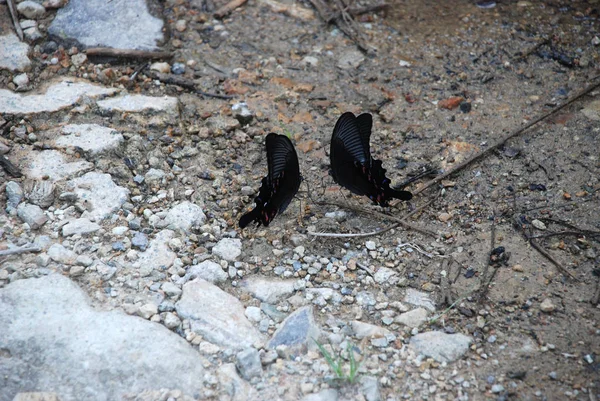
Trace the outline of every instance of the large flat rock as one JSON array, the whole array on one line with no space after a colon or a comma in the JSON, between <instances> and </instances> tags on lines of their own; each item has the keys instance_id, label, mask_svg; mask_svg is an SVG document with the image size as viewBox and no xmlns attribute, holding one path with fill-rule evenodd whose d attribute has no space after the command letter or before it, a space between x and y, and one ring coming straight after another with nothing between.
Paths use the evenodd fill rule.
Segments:
<instances>
[{"instance_id":1,"label":"large flat rock","mask_svg":"<svg viewBox=\"0 0 600 401\"><path fill-rule=\"evenodd\" d=\"M84 160L71 158L64 155L60 152L56 150L45 150L40 152L36 151L29 152L17 162L21 166L26 177L37 180L47 179L53 182L69 179L85 172L93 169L93 164Z\"/></svg>"},{"instance_id":2,"label":"large flat rock","mask_svg":"<svg viewBox=\"0 0 600 401\"><path fill-rule=\"evenodd\" d=\"M209 341L222 347L237 348L243 348L251 346L258 341L262 341L262 336L254 326L246 319L244 307L238 299L206 281L201 279L196 279L187 283L183 287L183 293L181 298L175 306L180 317L190 319L192 329Z\"/></svg>"},{"instance_id":3,"label":"large flat rock","mask_svg":"<svg viewBox=\"0 0 600 401\"><path fill-rule=\"evenodd\" d=\"M123 49L156 50L159 42L163 40L162 28L164 24L162 20L151 15L145 0L110 1L100 0L70 0L67 5L59 10L49 28L49 33L59 39L73 39L87 47L109 47Z\"/></svg>"},{"instance_id":4,"label":"large flat rock","mask_svg":"<svg viewBox=\"0 0 600 401\"><path fill-rule=\"evenodd\" d=\"M117 148L124 140L123 135L113 129L96 124L69 124L61 128L61 135L55 138L54 145L59 148L71 149L80 148L94 155L100 154Z\"/></svg>"},{"instance_id":5,"label":"large flat rock","mask_svg":"<svg viewBox=\"0 0 600 401\"><path fill-rule=\"evenodd\" d=\"M82 400L121 400L123 395L164 388L179 389L190 396L202 390L202 378L204 373L201 357L187 342L161 325L115 311L108 312L98 311L91 307L87 297L74 282L58 274L40 278L15 281L0 290L0 380L0 401L11 401L18 392L39 391L56 393L61 401Z\"/></svg>"},{"instance_id":6,"label":"large flat rock","mask_svg":"<svg viewBox=\"0 0 600 401\"><path fill-rule=\"evenodd\" d=\"M72 192L75 192L80 200L85 202L87 209L80 217L99 220L105 219L115 212L128 200L129 190L114 183L110 175L96 172L89 172L80 177L71 180L66 184Z\"/></svg>"},{"instance_id":7,"label":"large flat rock","mask_svg":"<svg viewBox=\"0 0 600 401\"><path fill-rule=\"evenodd\" d=\"M29 47L27 43L21 42L17 36L11 33L7 35L0 36L0 70L5 69L12 71L25 71L31 68L31 62L28 56Z\"/></svg>"},{"instance_id":8,"label":"large flat rock","mask_svg":"<svg viewBox=\"0 0 600 401\"><path fill-rule=\"evenodd\" d=\"M0 114L32 114L46 112L55 112L75 104L84 96L92 98L100 96L114 94L117 90L112 88L108 88L91 84L85 81L69 79L63 79L58 81L54 81L49 84L44 92L40 94L27 94L15 93L9 90L0 89Z\"/></svg>"}]
</instances>

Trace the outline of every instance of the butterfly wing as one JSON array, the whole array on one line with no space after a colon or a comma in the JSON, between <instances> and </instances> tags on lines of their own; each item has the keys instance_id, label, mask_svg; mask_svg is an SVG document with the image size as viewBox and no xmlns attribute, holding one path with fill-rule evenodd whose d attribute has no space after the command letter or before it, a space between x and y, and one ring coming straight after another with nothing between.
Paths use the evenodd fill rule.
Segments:
<instances>
[{"instance_id":1,"label":"butterfly wing","mask_svg":"<svg viewBox=\"0 0 600 401\"><path fill-rule=\"evenodd\" d=\"M242 229L255 220L260 225L261 223L267 227L274 217L285 210L297 192L299 188L301 180L298 159L292 142L285 136L272 133L267 136L266 141L268 171L268 175L262 179L258 196L255 199L256 207L251 211L245 214L240 218L239 225Z\"/></svg>"},{"instance_id":2,"label":"butterfly wing","mask_svg":"<svg viewBox=\"0 0 600 401\"><path fill-rule=\"evenodd\" d=\"M331 173L335 181L355 194L368 196L374 202L382 206L386 206L389 198L396 198L408 201L412 196L410 192L392 190L389 186L390 181L385 175L386 171L379 160L373 159L370 153L370 138L372 127L372 117L368 112L355 117L353 113L347 112L340 117L334 129L330 147Z\"/></svg>"},{"instance_id":3,"label":"butterfly wing","mask_svg":"<svg viewBox=\"0 0 600 401\"><path fill-rule=\"evenodd\" d=\"M298 158L294 147L291 141L287 136L272 133L267 136L266 141L267 154L269 170L269 178L272 191L270 205L277 210L277 213L281 213L286 209L298 190L301 182Z\"/></svg>"}]
</instances>

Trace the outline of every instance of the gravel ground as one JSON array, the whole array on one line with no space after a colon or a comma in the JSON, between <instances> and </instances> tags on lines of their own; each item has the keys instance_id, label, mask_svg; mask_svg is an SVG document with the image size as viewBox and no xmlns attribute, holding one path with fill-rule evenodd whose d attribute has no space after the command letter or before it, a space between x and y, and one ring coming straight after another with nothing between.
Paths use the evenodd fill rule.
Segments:
<instances>
[{"instance_id":1,"label":"gravel ground","mask_svg":"<svg viewBox=\"0 0 600 401\"><path fill-rule=\"evenodd\" d=\"M0 401L11 400L368 400L596 400L599 392L600 310L598 306L600 206L600 89L594 91L429 189L419 190L432 175L419 179L406 188L419 193L411 202L383 209L338 188L328 174L330 137L337 118L345 111L373 113L372 150L395 185L426 170L444 172L597 81L600 68L600 3L593 1L412 2L396 0L385 9L356 16L367 51L362 51L334 24L324 24L308 2L249 1L221 20L212 15L224 2L185 0L101 4L72 1L20 2L17 6L26 42L15 37L6 3L0 6L0 153L22 173L0 172L0 291ZM270 131L290 136L296 147L304 180L295 201L267 227L239 229L236 222L251 206L267 168L263 140ZM147 51L170 51L174 57L147 63L139 57L120 59L85 54L94 44ZM424 206L407 220L419 230L400 226L376 235L358 236L390 227L392 220ZM315 340L342 366L339 378ZM110 10L114 17L97 26L91 23ZM351 234L345 237L315 237L315 233ZM349 374L352 359L358 362L356 377Z\"/></svg>"}]
</instances>

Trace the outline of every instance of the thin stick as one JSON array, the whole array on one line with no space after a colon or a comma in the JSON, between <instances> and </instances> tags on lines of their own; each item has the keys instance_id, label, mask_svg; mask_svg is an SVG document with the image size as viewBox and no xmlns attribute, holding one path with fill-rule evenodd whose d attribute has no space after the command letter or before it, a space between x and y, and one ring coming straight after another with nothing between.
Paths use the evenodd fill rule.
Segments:
<instances>
[{"instance_id":1,"label":"thin stick","mask_svg":"<svg viewBox=\"0 0 600 401\"><path fill-rule=\"evenodd\" d=\"M317 233L309 232L307 233L314 236L331 237L344 237L348 236L357 237L361 237L380 234L402 225L406 227L430 236L436 236L436 234L427 230L414 226L406 221L407 219L420 212L434 202L439 197L435 197L425 204L409 213L405 217L400 218L356 207L349 204L345 205L345 206L330 202L325 202L321 201L316 203L320 205L330 205L345 208L365 214L371 214L379 217L383 219L392 220L397 223L383 230L371 233L346 234L328 233Z\"/></svg>"},{"instance_id":2,"label":"thin stick","mask_svg":"<svg viewBox=\"0 0 600 401\"><path fill-rule=\"evenodd\" d=\"M205 92L197 89L195 84L192 80L177 76L176 75L160 73L155 71L151 71L146 73L153 78L158 80L166 84L176 85L194 91L194 92L206 97L210 97L222 99L231 99L235 97L232 95L224 95L212 93Z\"/></svg>"},{"instance_id":3,"label":"thin stick","mask_svg":"<svg viewBox=\"0 0 600 401\"><path fill-rule=\"evenodd\" d=\"M371 12L375 12L383 10L389 8L389 4L385 3L379 3L370 6L349 8L348 11L351 15L355 16Z\"/></svg>"},{"instance_id":4,"label":"thin stick","mask_svg":"<svg viewBox=\"0 0 600 401\"><path fill-rule=\"evenodd\" d=\"M33 252L40 252L41 248L37 246L24 246L24 247L8 249L4 250L0 250L0 257L1 257L18 254Z\"/></svg>"},{"instance_id":5,"label":"thin stick","mask_svg":"<svg viewBox=\"0 0 600 401\"><path fill-rule=\"evenodd\" d=\"M97 47L95 48L89 48L86 50L86 54L89 58L90 56L103 57L117 57L124 58L147 59L169 59L173 57L173 54L170 52L158 51L150 51L127 49L117 49L102 47Z\"/></svg>"},{"instance_id":6,"label":"thin stick","mask_svg":"<svg viewBox=\"0 0 600 401\"><path fill-rule=\"evenodd\" d=\"M356 260L356 265L362 270L363 270L369 274L369 275L373 276L373 273L371 269L363 264L357 261Z\"/></svg>"},{"instance_id":7,"label":"thin stick","mask_svg":"<svg viewBox=\"0 0 600 401\"><path fill-rule=\"evenodd\" d=\"M23 42L24 37L22 29L21 29L16 9L15 5L14 0L7 0L7 2L8 6L15 29L16 32L21 42L22 40Z\"/></svg>"},{"instance_id":8,"label":"thin stick","mask_svg":"<svg viewBox=\"0 0 600 401\"><path fill-rule=\"evenodd\" d=\"M401 225L399 223L395 223L388 227L383 229L365 233L336 233L318 232L314 232L308 231L308 234L313 236L320 237L346 238L360 238L379 235L391 230Z\"/></svg>"},{"instance_id":9,"label":"thin stick","mask_svg":"<svg viewBox=\"0 0 600 401\"><path fill-rule=\"evenodd\" d=\"M214 13L214 17L220 19L231 13L234 10L244 4L248 0L233 0L231 1L220 8Z\"/></svg>"},{"instance_id":10,"label":"thin stick","mask_svg":"<svg viewBox=\"0 0 600 401\"><path fill-rule=\"evenodd\" d=\"M129 78L129 81L134 81L137 76L140 73L146 68L150 65L149 64L148 62L144 62L137 67L133 73Z\"/></svg>"},{"instance_id":11,"label":"thin stick","mask_svg":"<svg viewBox=\"0 0 600 401\"><path fill-rule=\"evenodd\" d=\"M553 237L556 236L576 236L595 237L600 236L600 232L594 232L574 231L564 231L560 232L556 232L544 234L529 237L532 239Z\"/></svg>"},{"instance_id":12,"label":"thin stick","mask_svg":"<svg viewBox=\"0 0 600 401\"><path fill-rule=\"evenodd\" d=\"M489 267L491 264L491 257L492 253L495 248L496 228L495 214L494 212L491 229L490 247L490 251L487 255L487 260L484 265L483 278L484 284L482 288L481 286L479 297L480 301L486 297L489 290L489 287L496 274L498 269L497 265L488 280L488 275Z\"/></svg>"},{"instance_id":13,"label":"thin stick","mask_svg":"<svg viewBox=\"0 0 600 401\"><path fill-rule=\"evenodd\" d=\"M529 241L533 248L535 249L541 254L545 257L557 267L563 274L567 275L576 281L580 281L559 262L553 257L544 249L531 238L529 238Z\"/></svg>"},{"instance_id":14,"label":"thin stick","mask_svg":"<svg viewBox=\"0 0 600 401\"><path fill-rule=\"evenodd\" d=\"M573 102L591 92L600 86L600 82L595 83L590 85L559 105L554 108L550 111L536 118L530 122L512 132L491 146L477 153L446 172L424 184L422 187L413 192L413 195L416 195L424 191L424 190L437 183L449 176L456 173L477 160L503 145L507 141L512 138L517 136L536 124L554 114Z\"/></svg>"}]
</instances>

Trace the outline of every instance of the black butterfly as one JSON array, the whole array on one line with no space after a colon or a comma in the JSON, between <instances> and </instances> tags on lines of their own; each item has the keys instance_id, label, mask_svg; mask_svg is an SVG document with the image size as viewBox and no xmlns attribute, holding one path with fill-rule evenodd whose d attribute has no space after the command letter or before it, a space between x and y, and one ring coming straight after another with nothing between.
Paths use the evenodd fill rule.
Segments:
<instances>
[{"instance_id":1,"label":"black butterfly","mask_svg":"<svg viewBox=\"0 0 600 401\"><path fill-rule=\"evenodd\" d=\"M412 196L411 192L394 190L390 188L390 181L385 175L386 170L382 166L382 161L372 158L369 145L372 126L372 116L367 113L362 114L357 117L351 112L346 112L338 119L333 132L330 149L331 174L335 182L349 190L354 194L367 196L376 204L387 207L389 199L394 198L402 200L410 200Z\"/></svg>"},{"instance_id":2,"label":"black butterfly","mask_svg":"<svg viewBox=\"0 0 600 401\"><path fill-rule=\"evenodd\" d=\"M268 167L268 175L262 179L262 183L258 195L255 199L256 207L251 211L245 214L240 218L239 225L242 229L255 220L260 225L268 226L275 216L285 210L299 189L301 179L297 154L292 143L287 136L270 133L266 138L266 144Z\"/></svg>"}]
</instances>

